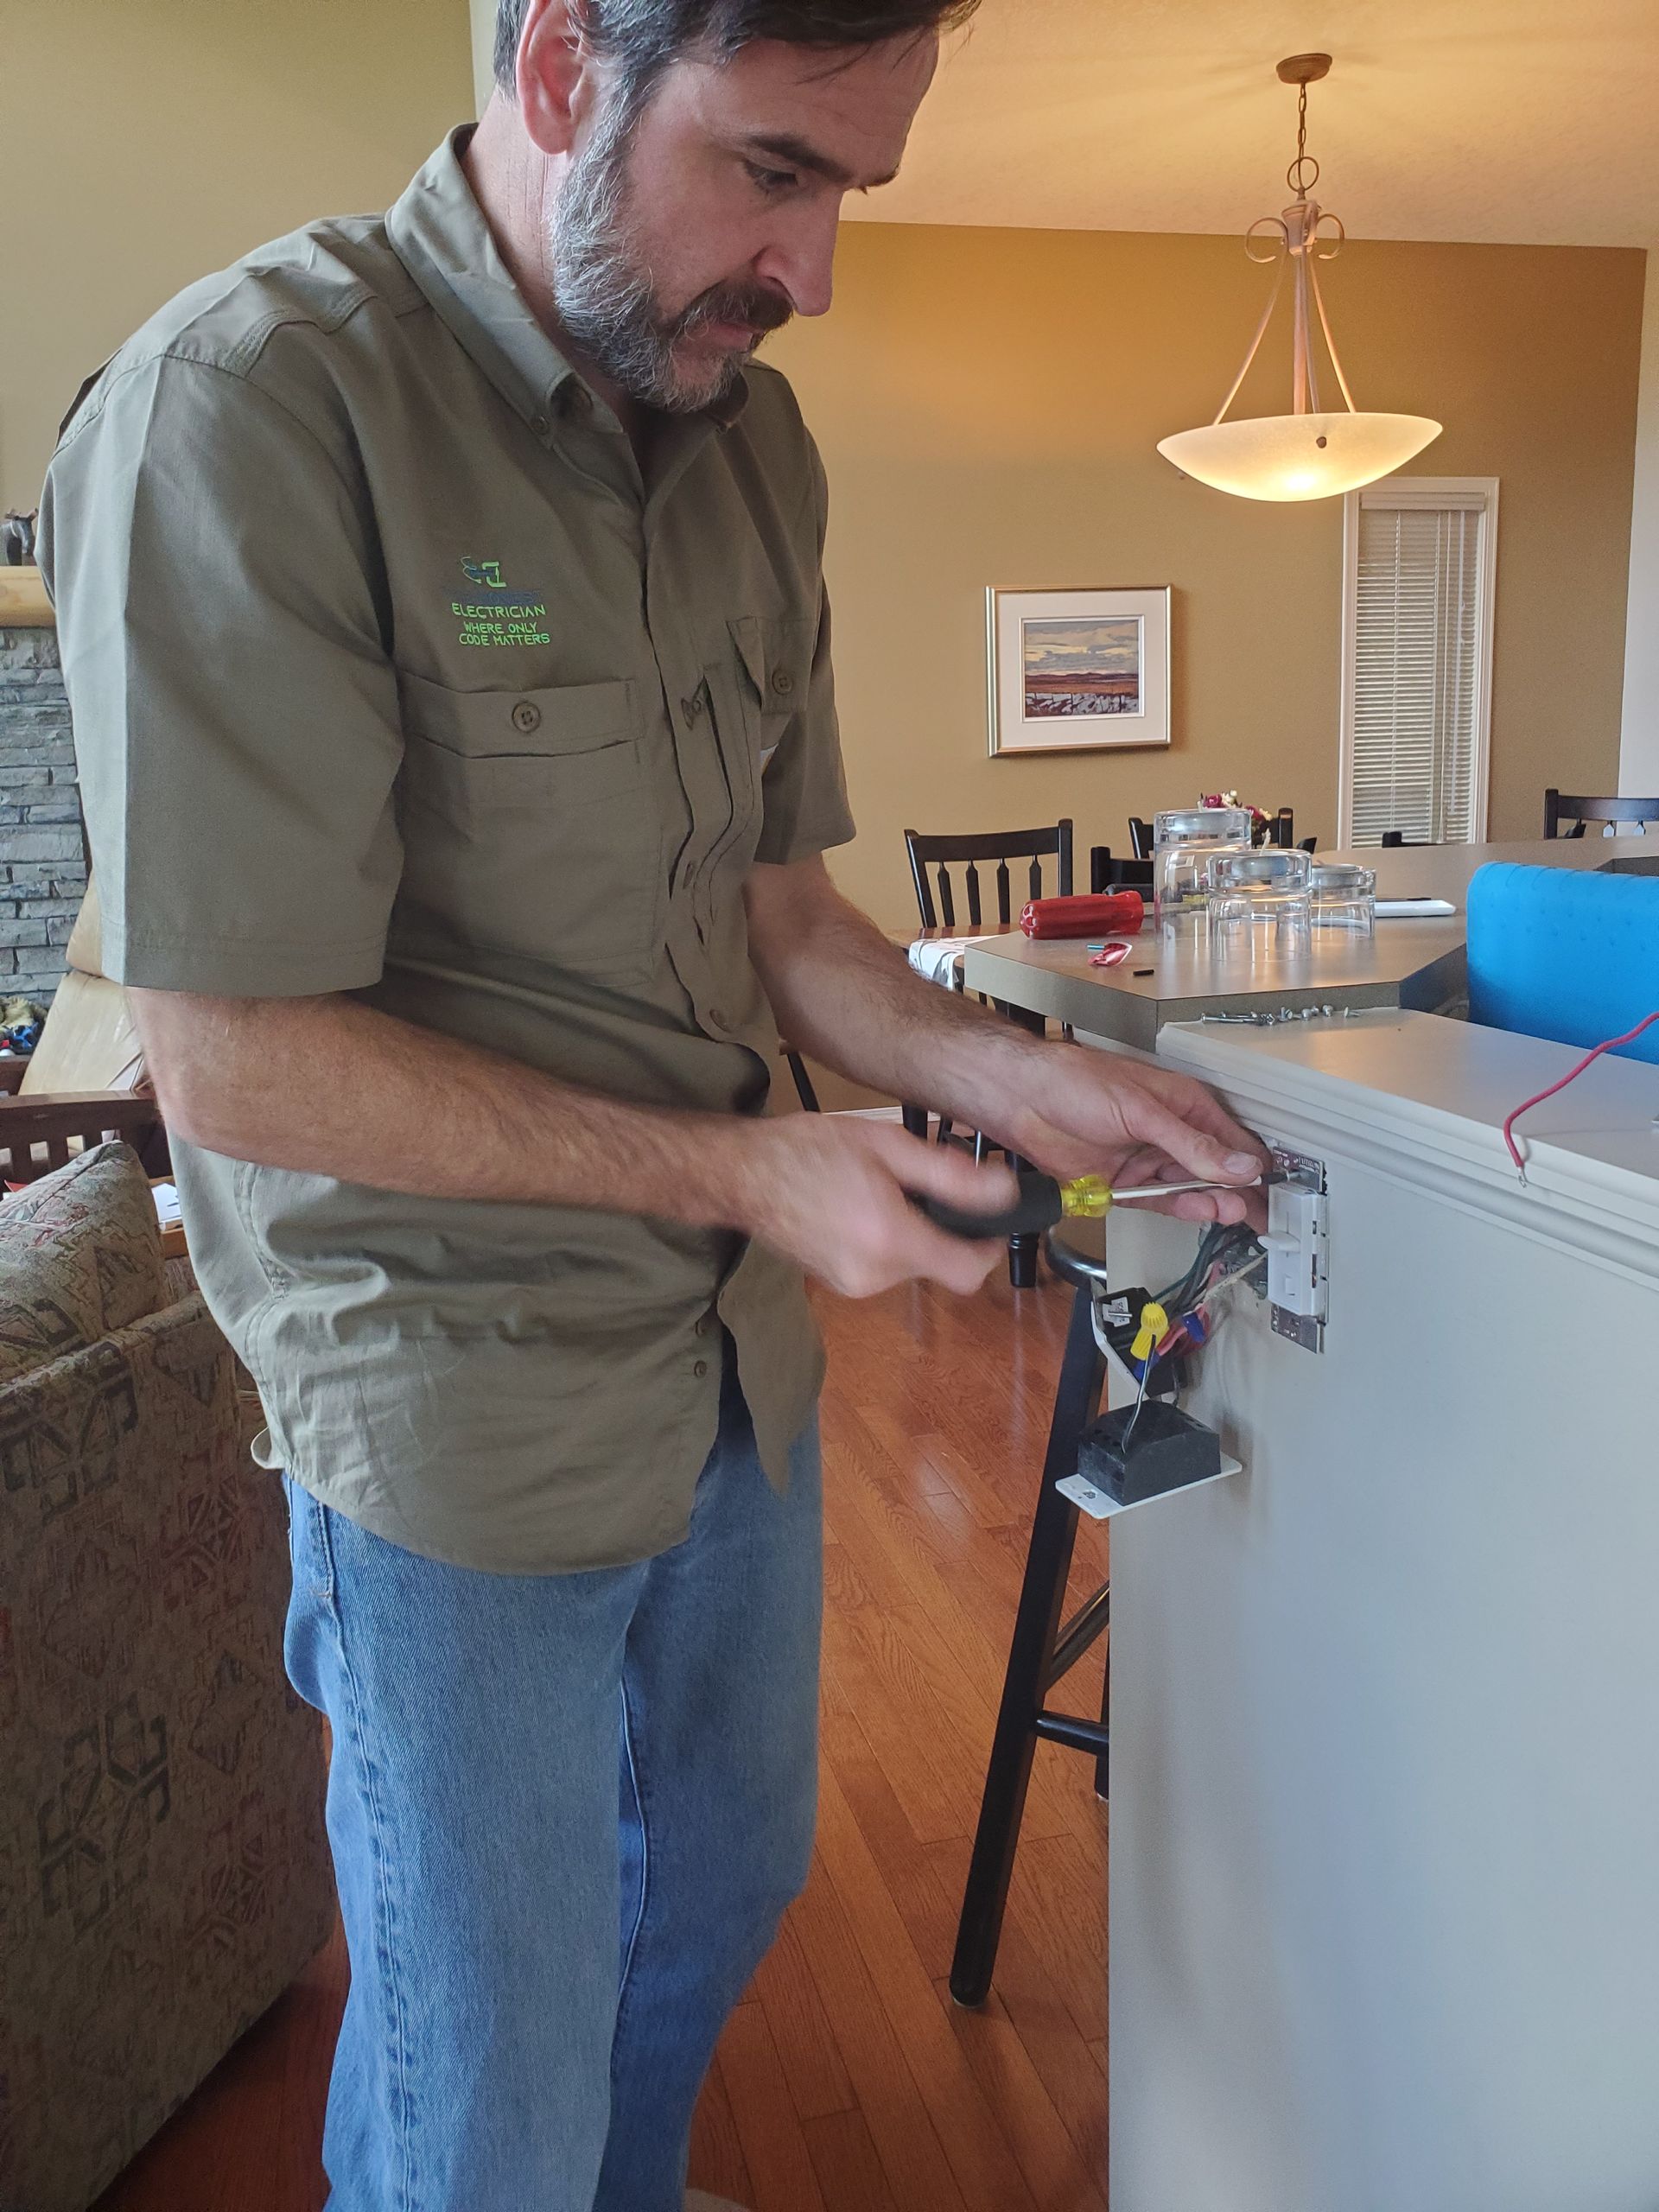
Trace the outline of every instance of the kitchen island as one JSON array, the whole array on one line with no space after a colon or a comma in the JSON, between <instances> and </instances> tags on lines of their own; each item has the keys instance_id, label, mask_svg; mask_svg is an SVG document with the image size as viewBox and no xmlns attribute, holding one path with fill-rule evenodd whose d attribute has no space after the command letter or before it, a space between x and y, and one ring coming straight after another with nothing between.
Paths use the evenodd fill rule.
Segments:
<instances>
[{"instance_id":1,"label":"kitchen island","mask_svg":"<svg viewBox=\"0 0 1659 2212\"><path fill-rule=\"evenodd\" d=\"M1609 1058L1523 1122L1524 1184L1501 1140L1504 1116L1573 1065L1577 1052L1418 1009L1455 1000L1459 924L1381 924L1366 966L1262 980L1246 963L1150 946L1154 978L1089 969L1082 948L986 940L969 950L965 982L1117 1050L1146 1051L1209 1082L1321 1192L1323 1314L1287 1332L1262 1300L1238 1294L1183 1401L1244 1471L1118 1516L1112 1524L1111 2201L1115 2212L1652 2212L1659 2194L1659 1467L1649 1382L1659 1336L1659 1068ZM1522 851L1378 855L1398 887L1460 893L1476 856L1642 866L1640 840ZM1185 1267L1192 1229L1124 1210L1109 1224L1113 1282L1158 1284ZM1212 1018L1306 993L1288 1020L1251 1027Z\"/></svg>"}]
</instances>

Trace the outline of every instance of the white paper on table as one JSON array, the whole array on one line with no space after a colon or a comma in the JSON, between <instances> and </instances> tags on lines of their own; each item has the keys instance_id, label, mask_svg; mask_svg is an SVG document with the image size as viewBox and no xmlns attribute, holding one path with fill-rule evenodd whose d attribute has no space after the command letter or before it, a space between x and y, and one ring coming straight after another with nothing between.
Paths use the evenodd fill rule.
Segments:
<instances>
[{"instance_id":1,"label":"white paper on table","mask_svg":"<svg viewBox=\"0 0 1659 2212\"><path fill-rule=\"evenodd\" d=\"M917 939L908 947L908 958L912 968L924 977L960 992L963 988L963 961L966 947L972 940L963 938Z\"/></svg>"}]
</instances>

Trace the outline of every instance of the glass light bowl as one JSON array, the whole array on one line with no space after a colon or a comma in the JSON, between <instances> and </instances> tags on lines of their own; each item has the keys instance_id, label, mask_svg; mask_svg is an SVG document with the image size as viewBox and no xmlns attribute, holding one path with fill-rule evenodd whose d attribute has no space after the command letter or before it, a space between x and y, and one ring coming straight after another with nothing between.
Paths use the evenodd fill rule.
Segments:
<instances>
[{"instance_id":1,"label":"glass light bowl","mask_svg":"<svg viewBox=\"0 0 1659 2212\"><path fill-rule=\"evenodd\" d=\"M1154 817L1154 890L1156 924L1201 920L1207 910L1208 891L1207 869L1211 857L1221 853L1249 852L1251 849L1252 817L1246 808L1196 808L1161 812Z\"/></svg>"},{"instance_id":2,"label":"glass light bowl","mask_svg":"<svg viewBox=\"0 0 1659 2212\"><path fill-rule=\"evenodd\" d=\"M1400 467L1440 434L1442 425L1429 418L1372 412L1334 412L1236 419L1175 434L1159 442L1158 449L1183 473L1228 493L1268 501L1292 502L1329 497L1376 480Z\"/></svg>"},{"instance_id":3,"label":"glass light bowl","mask_svg":"<svg viewBox=\"0 0 1659 2212\"><path fill-rule=\"evenodd\" d=\"M1376 878L1375 870L1351 863L1316 861L1311 870L1309 888L1311 920L1313 926L1369 933L1374 931Z\"/></svg>"},{"instance_id":4,"label":"glass light bowl","mask_svg":"<svg viewBox=\"0 0 1659 2212\"><path fill-rule=\"evenodd\" d=\"M1273 926L1284 930L1305 930L1310 923L1312 856L1298 849L1268 848L1241 853L1216 853L1207 864L1207 908L1211 929L1222 931L1238 927Z\"/></svg>"}]
</instances>

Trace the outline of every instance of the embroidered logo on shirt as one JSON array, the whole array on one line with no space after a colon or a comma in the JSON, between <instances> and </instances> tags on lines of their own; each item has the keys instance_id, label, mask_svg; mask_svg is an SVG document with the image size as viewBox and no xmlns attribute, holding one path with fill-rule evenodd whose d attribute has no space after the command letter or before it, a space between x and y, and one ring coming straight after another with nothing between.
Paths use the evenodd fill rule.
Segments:
<instances>
[{"instance_id":1,"label":"embroidered logo on shirt","mask_svg":"<svg viewBox=\"0 0 1659 2212\"><path fill-rule=\"evenodd\" d=\"M460 622L459 643L468 647L504 647L550 645L551 640L546 624L548 611L546 603L506 585L500 562L466 558L459 563L464 576L481 596L473 601L452 601L452 613Z\"/></svg>"}]
</instances>

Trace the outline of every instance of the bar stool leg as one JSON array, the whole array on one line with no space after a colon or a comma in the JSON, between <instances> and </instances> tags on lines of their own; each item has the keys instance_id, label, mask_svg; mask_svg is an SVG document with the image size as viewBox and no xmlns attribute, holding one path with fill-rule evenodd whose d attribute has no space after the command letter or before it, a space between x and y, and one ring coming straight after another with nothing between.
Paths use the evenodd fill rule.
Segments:
<instances>
[{"instance_id":1,"label":"bar stool leg","mask_svg":"<svg viewBox=\"0 0 1659 2212\"><path fill-rule=\"evenodd\" d=\"M1011 1286L1017 1289L1036 1287L1039 1279L1039 1257L1041 1240L1039 1235L1020 1235L1009 1239L1009 1278ZM1015 1025L1039 1037L1046 1035L1047 1024L1045 1017L1001 1001L993 1001L999 1010ZM1016 1173L1023 1172L1032 1164L1010 1154L1009 1164Z\"/></svg>"},{"instance_id":2,"label":"bar stool leg","mask_svg":"<svg viewBox=\"0 0 1659 2212\"><path fill-rule=\"evenodd\" d=\"M1009 1238L1009 1278L1011 1286L1017 1289L1036 1287L1039 1281L1039 1255L1041 1240L1039 1234L1016 1234ZM1016 1175L1026 1172L1031 1164L1020 1157L1010 1155L1008 1164Z\"/></svg>"},{"instance_id":3,"label":"bar stool leg","mask_svg":"<svg viewBox=\"0 0 1659 2212\"><path fill-rule=\"evenodd\" d=\"M1075 1544L1077 1510L1054 1485L1075 1471L1082 1434L1097 1414L1104 1378L1104 1361L1094 1338L1090 1290L1082 1286L1077 1292L1056 1398L1025 1574L964 1897L950 1981L951 1995L964 2006L980 2005L989 1993L1037 1738L1035 1723L1042 1709Z\"/></svg>"}]
</instances>

